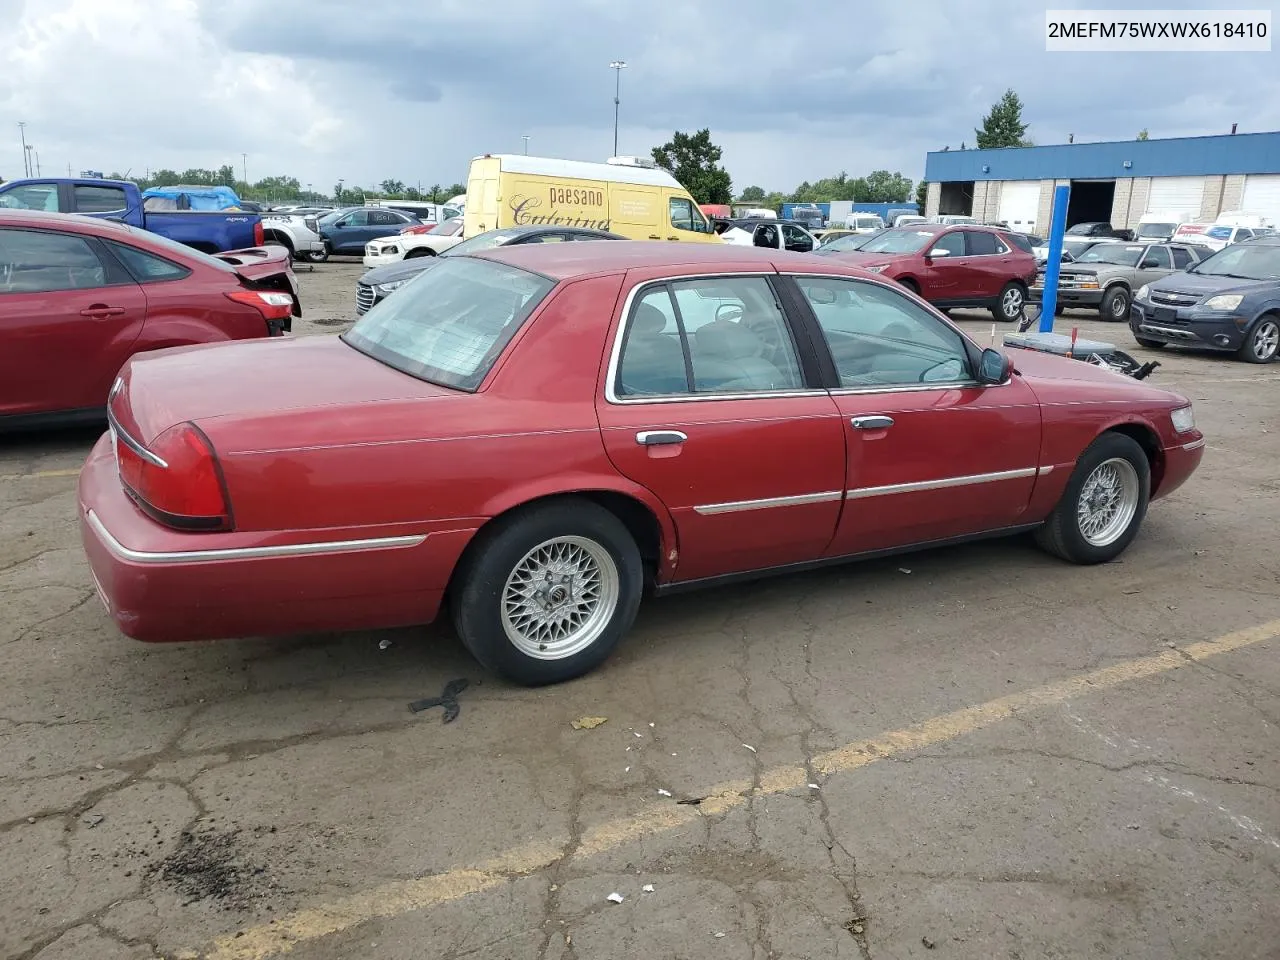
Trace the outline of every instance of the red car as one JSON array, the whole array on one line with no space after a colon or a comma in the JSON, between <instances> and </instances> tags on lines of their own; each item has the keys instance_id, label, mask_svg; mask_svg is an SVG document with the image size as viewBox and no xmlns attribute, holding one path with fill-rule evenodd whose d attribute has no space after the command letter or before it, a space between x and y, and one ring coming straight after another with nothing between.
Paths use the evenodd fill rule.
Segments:
<instances>
[{"instance_id":1,"label":"red car","mask_svg":"<svg viewBox=\"0 0 1280 960\"><path fill-rule=\"evenodd\" d=\"M299 310L296 282L283 247L256 248L210 256L151 233L101 219L41 212L0 210L0 407L0 429L59 422L101 420L110 387L120 367L134 354L176 345L259 338L285 333Z\"/></svg>"},{"instance_id":2,"label":"red car","mask_svg":"<svg viewBox=\"0 0 1280 960\"><path fill-rule=\"evenodd\" d=\"M565 680L599 665L627 631L646 588L667 591L968 539L1034 530L1049 551L1079 564L1110 561L1135 537L1150 500L1178 489L1200 462L1204 442L1185 398L1078 361L1033 352L985 350L903 287L819 257L745 248L629 242L511 246L445 259L375 307L345 335L179 349L134 358L125 368L109 406L111 429L89 456L78 485L83 541L101 597L121 630L139 640L162 641L405 625L432 621L445 603L465 644L482 663L517 683Z\"/></svg>"},{"instance_id":3,"label":"red car","mask_svg":"<svg viewBox=\"0 0 1280 960\"><path fill-rule=\"evenodd\" d=\"M901 284L939 308L982 307L990 309L997 321L1012 322L1019 318L1038 270L1034 255L1022 249L1001 230L974 225L956 226L921 224L883 231L854 252L842 253L836 250L824 254L831 259L861 267Z\"/></svg>"}]
</instances>

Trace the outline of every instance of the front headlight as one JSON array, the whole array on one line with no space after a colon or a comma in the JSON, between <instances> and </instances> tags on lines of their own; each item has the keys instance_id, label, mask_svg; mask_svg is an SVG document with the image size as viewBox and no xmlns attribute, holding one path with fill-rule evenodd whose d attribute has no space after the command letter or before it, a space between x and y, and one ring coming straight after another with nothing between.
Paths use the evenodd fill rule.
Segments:
<instances>
[{"instance_id":1,"label":"front headlight","mask_svg":"<svg viewBox=\"0 0 1280 960\"><path fill-rule=\"evenodd\" d=\"M1186 433L1195 429L1194 411L1192 406L1189 405L1185 407L1176 409L1171 412L1171 421L1174 428L1178 433Z\"/></svg>"},{"instance_id":2,"label":"front headlight","mask_svg":"<svg viewBox=\"0 0 1280 960\"><path fill-rule=\"evenodd\" d=\"M1211 310L1231 311L1239 307L1244 298L1243 295L1218 295L1210 298L1204 302L1204 306Z\"/></svg>"},{"instance_id":3,"label":"front headlight","mask_svg":"<svg viewBox=\"0 0 1280 960\"><path fill-rule=\"evenodd\" d=\"M375 288L378 292L385 295L393 291L403 285L407 280L402 279L381 284L377 284Z\"/></svg>"},{"instance_id":4,"label":"front headlight","mask_svg":"<svg viewBox=\"0 0 1280 960\"><path fill-rule=\"evenodd\" d=\"M1149 290L1149 285L1144 285L1139 288L1135 294L1135 300L1144 301L1148 298Z\"/></svg>"}]
</instances>

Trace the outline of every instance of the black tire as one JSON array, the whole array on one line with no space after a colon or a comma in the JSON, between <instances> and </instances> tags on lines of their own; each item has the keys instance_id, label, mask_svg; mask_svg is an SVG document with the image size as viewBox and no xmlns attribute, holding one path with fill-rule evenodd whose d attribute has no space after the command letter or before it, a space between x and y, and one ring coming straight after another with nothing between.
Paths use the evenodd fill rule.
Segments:
<instances>
[{"instance_id":1,"label":"black tire","mask_svg":"<svg viewBox=\"0 0 1280 960\"><path fill-rule=\"evenodd\" d=\"M1243 360L1253 363L1268 363L1274 361L1280 354L1280 317L1273 314L1266 314L1257 321L1247 333L1243 344L1237 354Z\"/></svg>"},{"instance_id":2,"label":"black tire","mask_svg":"<svg viewBox=\"0 0 1280 960\"><path fill-rule=\"evenodd\" d=\"M329 257L329 252L327 247L320 251L308 251L305 255L305 259L312 263L322 263L327 261Z\"/></svg>"},{"instance_id":3,"label":"black tire","mask_svg":"<svg viewBox=\"0 0 1280 960\"><path fill-rule=\"evenodd\" d=\"M1035 533L1038 544L1049 553L1076 564L1097 564L1113 560L1127 548L1136 535L1147 510L1150 494L1150 465L1141 446L1129 436L1114 432L1101 434L1080 456L1058 503L1044 524ZM1125 461L1131 466L1136 482L1136 498L1132 515L1113 538L1104 543L1090 541L1082 530L1078 510L1089 479L1101 466L1116 461ZM1122 475L1126 472L1122 466L1116 465L1117 473Z\"/></svg>"},{"instance_id":4,"label":"black tire","mask_svg":"<svg viewBox=\"0 0 1280 960\"><path fill-rule=\"evenodd\" d=\"M1064 315L1066 309L1064 305L1059 304L1055 306L1054 316L1059 317Z\"/></svg>"},{"instance_id":5,"label":"black tire","mask_svg":"<svg viewBox=\"0 0 1280 960\"><path fill-rule=\"evenodd\" d=\"M521 510L495 522L467 552L451 599L454 625L468 651L487 669L519 685L536 686L569 680L591 671L608 657L634 621L643 591L644 572L639 549L625 525L611 512L587 500L568 498ZM542 659L519 648L504 625L503 600L509 577L539 547L560 538L577 538L576 543L588 543L611 559L616 577L616 600L598 632L586 646L557 659ZM602 586L608 579L608 572L598 563Z\"/></svg>"},{"instance_id":6,"label":"black tire","mask_svg":"<svg viewBox=\"0 0 1280 960\"><path fill-rule=\"evenodd\" d=\"M1004 285L999 295L990 308L993 316L997 322L1013 323L1018 321L1022 316L1026 303L1026 288L1020 283L1016 281L1010 281Z\"/></svg>"},{"instance_id":7,"label":"black tire","mask_svg":"<svg viewBox=\"0 0 1280 960\"><path fill-rule=\"evenodd\" d=\"M919 285L912 278L904 278L898 281L898 283L909 292L917 296L921 293Z\"/></svg>"},{"instance_id":8,"label":"black tire","mask_svg":"<svg viewBox=\"0 0 1280 960\"><path fill-rule=\"evenodd\" d=\"M406 253L404 258L408 259L426 257L433 257L437 255L435 251L428 248L423 247L413 249Z\"/></svg>"},{"instance_id":9,"label":"black tire","mask_svg":"<svg viewBox=\"0 0 1280 960\"><path fill-rule=\"evenodd\" d=\"M1141 346L1150 349L1163 349L1167 344L1166 342L1153 340L1135 335L1135 341Z\"/></svg>"},{"instance_id":10,"label":"black tire","mask_svg":"<svg viewBox=\"0 0 1280 960\"><path fill-rule=\"evenodd\" d=\"M1131 295L1128 289L1122 286L1115 286L1108 290L1104 295L1098 309L1100 317L1104 322L1128 322L1131 303Z\"/></svg>"}]
</instances>

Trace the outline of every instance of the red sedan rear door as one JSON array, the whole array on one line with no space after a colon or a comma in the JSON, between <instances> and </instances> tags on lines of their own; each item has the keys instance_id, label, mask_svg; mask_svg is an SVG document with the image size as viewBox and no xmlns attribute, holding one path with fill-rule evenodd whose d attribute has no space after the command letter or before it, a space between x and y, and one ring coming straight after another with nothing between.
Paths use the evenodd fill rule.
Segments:
<instances>
[{"instance_id":1,"label":"red sedan rear door","mask_svg":"<svg viewBox=\"0 0 1280 960\"><path fill-rule=\"evenodd\" d=\"M820 558L835 532L843 496L845 469L845 430L838 408L827 392L817 387L811 347L804 361L770 276L716 276L666 282L631 275L623 325L612 353L605 386L596 402L607 453L619 472L648 488L668 506L678 531L676 580L684 581Z\"/></svg>"},{"instance_id":2,"label":"red sedan rear door","mask_svg":"<svg viewBox=\"0 0 1280 960\"><path fill-rule=\"evenodd\" d=\"M131 351L146 319L146 298L141 289L91 236L55 230L0 228L0 388L0 416L86 409L104 407L111 383Z\"/></svg>"},{"instance_id":3,"label":"red sedan rear door","mask_svg":"<svg viewBox=\"0 0 1280 960\"><path fill-rule=\"evenodd\" d=\"M1038 471L1041 430L1040 408L1033 392L1016 376L999 387L974 383L961 334L896 289L869 281L798 276L794 277L830 348L841 387L832 391L846 432L848 455L846 504L829 555L848 555L998 530L1022 524Z\"/></svg>"}]
</instances>

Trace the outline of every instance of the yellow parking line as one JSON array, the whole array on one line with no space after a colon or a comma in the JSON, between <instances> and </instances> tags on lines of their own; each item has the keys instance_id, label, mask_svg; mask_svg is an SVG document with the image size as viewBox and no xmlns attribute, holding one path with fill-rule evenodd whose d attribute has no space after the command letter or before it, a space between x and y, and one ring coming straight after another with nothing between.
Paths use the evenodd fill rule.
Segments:
<instances>
[{"instance_id":1,"label":"yellow parking line","mask_svg":"<svg viewBox=\"0 0 1280 960\"><path fill-rule=\"evenodd\" d=\"M81 471L80 468L65 469L38 471L25 474L14 474L0 475L0 481L13 481L20 480L78 476Z\"/></svg>"},{"instance_id":2,"label":"yellow parking line","mask_svg":"<svg viewBox=\"0 0 1280 960\"><path fill-rule=\"evenodd\" d=\"M516 847L487 862L423 878L393 881L279 918L268 925L256 926L216 940L203 955L208 960L261 960L287 953L298 946L379 918L393 917L450 902L502 885L551 866L562 857L563 845L545 842ZM1175 670L1186 665L1280 636L1280 619L1260 625L1056 681L926 720L922 723L843 746L814 758L813 766L822 776L841 774L912 751L944 743L995 724L1019 712L1057 704L1079 696ZM688 824L707 814L718 814L746 804L755 790L753 782L742 780L715 785L699 807L664 802L635 814L593 827L584 834L573 856L583 858L617 849L629 842ZM773 794L805 788L809 777L802 765L790 765L766 771L760 780L759 794Z\"/></svg>"}]
</instances>

